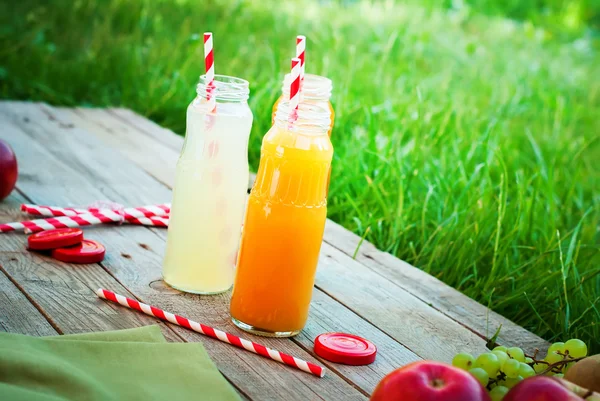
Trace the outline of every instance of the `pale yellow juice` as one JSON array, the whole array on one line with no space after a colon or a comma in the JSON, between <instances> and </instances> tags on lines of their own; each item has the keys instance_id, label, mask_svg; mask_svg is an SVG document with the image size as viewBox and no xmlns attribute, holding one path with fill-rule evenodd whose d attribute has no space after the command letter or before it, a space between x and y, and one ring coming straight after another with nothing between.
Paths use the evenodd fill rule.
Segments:
<instances>
[{"instance_id":1,"label":"pale yellow juice","mask_svg":"<svg viewBox=\"0 0 600 401\"><path fill-rule=\"evenodd\" d=\"M188 292L207 294L223 292L232 286L244 212L249 174L247 155L247 144L252 122L252 115L249 109L235 104L218 105L218 112L207 121L205 106L199 102L188 107L186 140L177 166L166 252L163 267L163 278L170 286Z\"/></svg>"}]
</instances>

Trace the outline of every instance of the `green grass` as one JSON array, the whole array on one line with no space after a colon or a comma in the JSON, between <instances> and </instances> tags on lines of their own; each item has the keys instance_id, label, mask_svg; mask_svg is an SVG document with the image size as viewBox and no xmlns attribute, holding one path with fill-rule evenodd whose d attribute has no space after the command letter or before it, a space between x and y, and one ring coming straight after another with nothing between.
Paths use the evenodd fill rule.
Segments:
<instances>
[{"instance_id":1,"label":"green grass","mask_svg":"<svg viewBox=\"0 0 600 401\"><path fill-rule=\"evenodd\" d=\"M470 2L473 7L445 8L451 2L430 0L424 3L398 4L391 2L311 2L301 7L281 1L250 2L173 0L143 0L65 1L45 5L23 0L12 6L0 1L0 97L39 100L65 105L126 106L182 134L185 128L185 108L194 95L194 85L203 68L201 35L206 29L215 32L216 72L248 78L251 82L251 104L255 117L250 149L252 166L257 167L261 137L269 129L270 111L294 48L294 36L300 32L308 36L307 70L333 78L336 121L333 137L335 152L330 197L330 217L362 236L367 231L367 240L432 274L549 340L580 337L598 353L600 349L600 62L597 23L598 7L587 1L548 1L552 6L544 12L534 0L520 2ZM502 15L525 19L520 21L505 19Z\"/></svg>"}]
</instances>

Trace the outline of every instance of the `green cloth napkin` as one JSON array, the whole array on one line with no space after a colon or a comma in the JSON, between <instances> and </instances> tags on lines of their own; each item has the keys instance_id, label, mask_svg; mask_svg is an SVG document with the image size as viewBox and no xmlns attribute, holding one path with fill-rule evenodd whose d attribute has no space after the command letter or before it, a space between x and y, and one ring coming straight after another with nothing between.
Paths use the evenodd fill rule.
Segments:
<instances>
[{"instance_id":1,"label":"green cloth napkin","mask_svg":"<svg viewBox=\"0 0 600 401\"><path fill-rule=\"evenodd\" d=\"M4 401L23 400L59 401L70 400L182 400L239 401L240 397L220 373L210 359L201 343L168 343L157 325L128 330L49 337L33 337L15 334L0 333L0 399Z\"/></svg>"}]
</instances>

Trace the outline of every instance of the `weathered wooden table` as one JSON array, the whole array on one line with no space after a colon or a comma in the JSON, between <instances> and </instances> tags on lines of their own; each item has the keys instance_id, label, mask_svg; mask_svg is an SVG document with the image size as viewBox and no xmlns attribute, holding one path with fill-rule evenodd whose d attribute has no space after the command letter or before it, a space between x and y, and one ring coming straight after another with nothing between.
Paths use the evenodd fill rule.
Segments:
<instances>
[{"instance_id":1,"label":"weathered wooden table","mask_svg":"<svg viewBox=\"0 0 600 401\"><path fill-rule=\"evenodd\" d=\"M502 323L501 344L517 344L528 350L548 346L542 339L465 296L426 273L363 241L353 259L361 238L328 220L322 247L308 324L301 334L291 339L257 338L263 344L298 357L324 365L328 370L326 377L321 379L237 349L214 340L98 299L93 290L103 287L233 333L253 338L237 329L230 321L228 309L229 293L216 296L199 296L181 293L166 286L161 280L161 265L166 236L166 229L135 226L107 226L86 228L86 237L101 241L108 250L103 263L88 265L69 265L25 250L25 234L0 234L0 330L39 336L120 329L159 323L169 341L201 341L223 374L245 399L312 399L345 400L367 398L381 378L393 369L419 359L450 361L456 352L467 351L476 354L485 351L485 339ZM97 200L111 200L128 206L170 202L176 160L184 139L126 109L65 109L37 103L0 102L0 137L11 144L18 157L20 173L17 188L9 198L0 203L0 222L24 219L19 210L19 203L55 205L85 205ZM313 340L318 334L331 331L356 333L369 339L378 346L377 361L370 366L352 367L319 360L313 352Z\"/></svg>"}]
</instances>

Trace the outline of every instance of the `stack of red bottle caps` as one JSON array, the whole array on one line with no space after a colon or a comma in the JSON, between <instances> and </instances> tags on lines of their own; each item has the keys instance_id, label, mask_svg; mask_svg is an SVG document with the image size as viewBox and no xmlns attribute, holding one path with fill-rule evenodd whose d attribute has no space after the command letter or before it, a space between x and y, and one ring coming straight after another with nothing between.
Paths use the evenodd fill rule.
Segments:
<instances>
[{"instance_id":1,"label":"stack of red bottle caps","mask_svg":"<svg viewBox=\"0 0 600 401\"><path fill-rule=\"evenodd\" d=\"M84 239L83 232L80 228L62 228L40 232L28 236L28 249L38 251L49 251L52 257L63 262L84 264L91 263L96 263L102 261L105 255L105 249L103 245L93 240Z\"/></svg>"}]
</instances>

